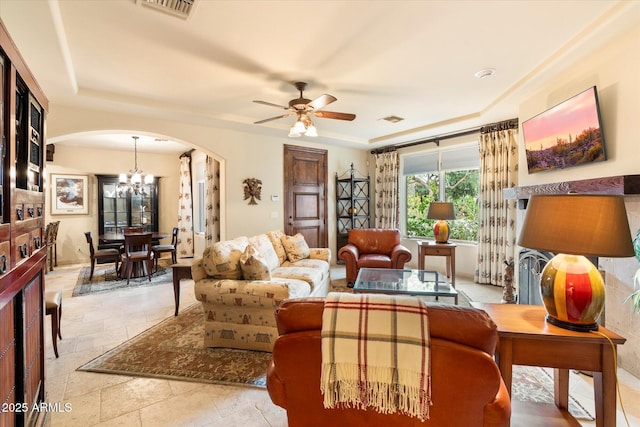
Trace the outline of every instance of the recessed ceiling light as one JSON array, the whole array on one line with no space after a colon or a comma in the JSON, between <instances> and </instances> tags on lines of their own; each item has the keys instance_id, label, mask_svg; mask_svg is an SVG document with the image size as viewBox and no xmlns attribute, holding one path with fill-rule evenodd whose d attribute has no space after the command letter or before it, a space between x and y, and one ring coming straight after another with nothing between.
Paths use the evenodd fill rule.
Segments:
<instances>
[{"instance_id":1,"label":"recessed ceiling light","mask_svg":"<svg viewBox=\"0 0 640 427\"><path fill-rule=\"evenodd\" d=\"M481 79L492 76L496 71L495 69L491 68L486 68L480 70L475 73L474 74L475 77Z\"/></svg>"}]
</instances>

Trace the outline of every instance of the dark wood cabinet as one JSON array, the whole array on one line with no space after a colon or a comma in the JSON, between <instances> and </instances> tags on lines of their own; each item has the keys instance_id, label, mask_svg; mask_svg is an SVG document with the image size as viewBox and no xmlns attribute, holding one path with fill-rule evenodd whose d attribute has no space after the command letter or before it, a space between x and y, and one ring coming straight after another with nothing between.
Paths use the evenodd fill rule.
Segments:
<instances>
[{"instance_id":1,"label":"dark wood cabinet","mask_svg":"<svg viewBox=\"0 0 640 427\"><path fill-rule=\"evenodd\" d=\"M341 178L336 173L336 192L337 242L336 255L340 248L347 244L349 230L356 228L368 228L370 225L370 177L356 177L353 163L347 177Z\"/></svg>"},{"instance_id":2,"label":"dark wood cabinet","mask_svg":"<svg viewBox=\"0 0 640 427\"><path fill-rule=\"evenodd\" d=\"M0 416L0 426L30 426L44 423L44 413L37 409L45 402L44 361L44 297L46 262L46 250L44 239L44 166L45 126L48 101L21 57L2 22L0 21L0 278L0 402L3 406Z\"/></svg>"},{"instance_id":3,"label":"dark wood cabinet","mask_svg":"<svg viewBox=\"0 0 640 427\"><path fill-rule=\"evenodd\" d=\"M156 178L152 184L144 184L138 193L119 190L118 186L119 182L118 177L113 175L98 175L98 200L99 234L112 233L122 233L123 227L142 226L147 231L158 231L158 179Z\"/></svg>"}]
</instances>

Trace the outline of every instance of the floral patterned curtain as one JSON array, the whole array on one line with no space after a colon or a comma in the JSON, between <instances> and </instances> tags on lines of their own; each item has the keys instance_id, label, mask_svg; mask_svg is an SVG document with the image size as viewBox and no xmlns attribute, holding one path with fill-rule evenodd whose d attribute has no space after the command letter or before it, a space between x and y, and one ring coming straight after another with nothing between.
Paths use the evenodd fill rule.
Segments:
<instances>
[{"instance_id":1,"label":"floral patterned curtain","mask_svg":"<svg viewBox=\"0 0 640 427\"><path fill-rule=\"evenodd\" d=\"M474 278L477 283L504 286L504 275L506 263L514 262L516 233L516 200L504 200L503 189L517 186L518 173L517 122L510 121L492 126L490 130L483 128L479 139L480 161L480 186L479 195L480 201L479 224L478 253L478 263Z\"/></svg>"},{"instance_id":2,"label":"floral patterned curtain","mask_svg":"<svg viewBox=\"0 0 640 427\"><path fill-rule=\"evenodd\" d=\"M206 187L205 192L205 247L211 246L214 243L220 241L220 162L207 155L205 163L205 183Z\"/></svg>"},{"instance_id":3,"label":"floral patterned curtain","mask_svg":"<svg viewBox=\"0 0 640 427\"><path fill-rule=\"evenodd\" d=\"M177 256L181 258L194 257L194 251L193 212L193 205L191 179L191 159L189 155L182 155L180 158L180 187L178 211L178 229L179 227L177 250Z\"/></svg>"},{"instance_id":4,"label":"floral patterned curtain","mask_svg":"<svg viewBox=\"0 0 640 427\"><path fill-rule=\"evenodd\" d=\"M398 198L399 157L397 151L390 151L376 154L375 187L375 219L374 223L376 228L398 228L399 207Z\"/></svg>"}]
</instances>

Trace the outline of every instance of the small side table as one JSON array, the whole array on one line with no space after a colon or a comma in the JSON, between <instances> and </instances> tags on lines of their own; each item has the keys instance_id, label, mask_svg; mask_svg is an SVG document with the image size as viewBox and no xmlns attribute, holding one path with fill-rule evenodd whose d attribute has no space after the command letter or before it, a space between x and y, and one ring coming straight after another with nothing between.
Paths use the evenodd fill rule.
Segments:
<instances>
[{"instance_id":1,"label":"small side table","mask_svg":"<svg viewBox=\"0 0 640 427\"><path fill-rule=\"evenodd\" d=\"M536 366L554 368L554 404L566 414L565 423L573 418L568 412L569 369L593 371L593 380L596 426L601 427L616 426L616 382L616 347L625 343L626 339L600 325L597 333L572 331L555 326L545 321L546 312L543 306L516 304L496 304L472 302L472 307L484 310L491 318L497 326L499 339L496 351L496 359L508 392L511 395L513 365Z\"/></svg>"},{"instance_id":2,"label":"small side table","mask_svg":"<svg viewBox=\"0 0 640 427\"><path fill-rule=\"evenodd\" d=\"M420 241L418 244L418 270L424 270L424 257L428 255L431 256L443 256L447 257L447 262L446 266L447 278L450 278L451 284L455 289L455 254L456 244L450 243L435 243L427 241Z\"/></svg>"},{"instance_id":3,"label":"small side table","mask_svg":"<svg viewBox=\"0 0 640 427\"><path fill-rule=\"evenodd\" d=\"M171 265L173 274L173 282L175 305L175 312L174 316L178 316L180 297L180 279L192 279L191 270L191 265L194 259L181 259L178 263Z\"/></svg>"}]
</instances>

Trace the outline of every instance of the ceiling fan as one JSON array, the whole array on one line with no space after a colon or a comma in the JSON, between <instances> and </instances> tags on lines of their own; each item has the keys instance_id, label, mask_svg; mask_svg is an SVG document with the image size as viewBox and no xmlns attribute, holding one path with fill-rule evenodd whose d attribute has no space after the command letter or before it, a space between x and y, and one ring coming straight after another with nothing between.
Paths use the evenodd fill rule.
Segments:
<instances>
[{"instance_id":1,"label":"ceiling fan","mask_svg":"<svg viewBox=\"0 0 640 427\"><path fill-rule=\"evenodd\" d=\"M304 98L303 93L307 86L306 82L297 82L293 84L299 92L300 96L289 101L288 106L284 106L264 101L254 100L253 102L289 111L288 113L258 121L253 124L259 124L295 115L297 119L291 129L289 136L294 137L300 136L304 134L308 136L318 136L315 127L309 116L312 115L316 117L343 120L351 121L355 119L355 114L326 111L320 110L329 104L338 100L334 96L326 94L320 96L313 100Z\"/></svg>"}]
</instances>

